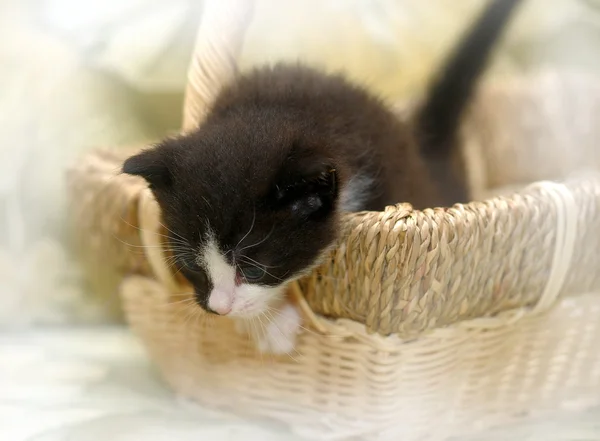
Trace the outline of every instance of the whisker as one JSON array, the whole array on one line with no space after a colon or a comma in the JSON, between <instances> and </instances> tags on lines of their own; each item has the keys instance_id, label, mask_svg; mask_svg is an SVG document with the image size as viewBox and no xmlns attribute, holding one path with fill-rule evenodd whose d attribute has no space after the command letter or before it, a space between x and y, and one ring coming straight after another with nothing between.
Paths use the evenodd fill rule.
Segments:
<instances>
[{"instance_id":1,"label":"whisker","mask_svg":"<svg viewBox=\"0 0 600 441\"><path fill-rule=\"evenodd\" d=\"M252 245L247 246L237 251L240 253L247 249L255 247L263 243L267 240L273 232L275 227L275 225L274 224L270 231L264 239Z\"/></svg>"},{"instance_id":2,"label":"whisker","mask_svg":"<svg viewBox=\"0 0 600 441\"><path fill-rule=\"evenodd\" d=\"M274 313L278 317L282 316L281 312L276 308L270 307L267 308L267 309L270 313ZM313 335L319 335L318 333L313 330L303 326L304 325L299 325L300 328L309 333Z\"/></svg>"},{"instance_id":3,"label":"whisker","mask_svg":"<svg viewBox=\"0 0 600 441\"><path fill-rule=\"evenodd\" d=\"M244 258L256 264L261 266L261 267L274 269L277 268L281 267L282 265L273 266L265 265L253 259L246 255L240 255L239 258Z\"/></svg>"},{"instance_id":4,"label":"whisker","mask_svg":"<svg viewBox=\"0 0 600 441\"><path fill-rule=\"evenodd\" d=\"M265 363L264 362L264 355L262 350L258 347L261 339L261 335L264 335L264 327L260 321L261 326L260 331L256 323L255 317L252 317L249 319L252 326L252 342L254 346L254 351L258 352L260 357L261 364L264 368Z\"/></svg>"},{"instance_id":5,"label":"whisker","mask_svg":"<svg viewBox=\"0 0 600 441\"><path fill-rule=\"evenodd\" d=\"M169 309L173 309L180 308L186 306L195 306L195 302L194 299L189 298L191 299L185 299L178 301L170 302L158 305L160 308Z\"/></svg>"},{"instance_id":6,"label":"whisker","mask_svg":"<svg viewBox=\"0 0 600 441\"><path fill-rule=\"evenodd\" d=\"M188 240L174 231L170 229L165 225L163 223L159 222L159 226L160 225L171 234L175 235L175 237L169 236L170 239L174 241L176 239L180 240L179 239L184 243L189 245L189 244Z\"/></svg>"},{"instance_id":7,"label":"whisker","mask_svg":"<svg viewBox=\"0 0 600 441\"><path fill-rule=\"evenodd\" d=\"M268 309L264 311L263 310L262 314L269 319L270 324L272 324L277 330L281 336L284 341L286 338L285 334L283 332L272 315L271 315L269 310ZM298 364L298 360L291 355L291 353L287 353L288 356ZM300 353L294 348L293 347L293 351L300 355Z\"/></svg>"},{"instance_id":8,"label":"whisker","mask_svg":"<svg viewBox=\"0 0 600 441\"><path fill-rule=\"evenodd\" d=\"M183 268L184 267L179 267L172 275L173 277L178 275L182 272ZM176 265L172 265L170 268L171 270L173 266L174 266Z\"/></svg>"},{"instance_id":9,"label":"whisker","mask_svg":"<svg viewBox=\"0 0 600 441\"><path fill-rule=\"evenodd\" d=\"M184 299L166 302L159 305L158 306L162 308L175 308L182 305L182 304L189 303L195 299L191 298L184 298Z\"/></svg>"},{"instance_id":10,"label":"whisker","mask_svg":"<svg viewBox=\"0 0 600 441\"><path fill-rule=\"evenodd\" d=\"M182 252L178 257L175 252L171 252L170 254L172 255L165 257L165 262L169 262L174 264L178 262L177 261L181 256Z\"/></svg>"},{"instance_id":11,"label":"whisker","mask_svg":"<svg viewBox=\"0 0 600 441\"><path fill-rule=\"evenodd\" d=\"M156 249L164 249L165 252L173 254L177 253L181 255L188 255L192 257L194 256L192 252L187 248L179 247L172 248L174 247L166 247L162 245L140 245L128 243L115 235L113 237L124 245L135 250Z\"/></svg>"},{"instance_id":12,"label":"whisker","mask_svg":"<svg viewBox=\"0 0 600 441\"><path fill-rule=\"evenodd\" d=\"M175 305L185 303L195 303L195 299L193 297L189 297L184 299L170 302L167 303L167 305Z\"/></svg>"},{"instance_id":13,"label":"whisker","mask_svg":"<svg viewBox=\"0 0 600 441\"><path fill-rule=\"evenodd\" d=\"M185 297L190 297L194 295L194 292L190 291L186 291L186 292L175 293L171 293L170 296L176 297L187 296Z\"/></svg>"},{"instance_id":14,"label":"whisker","mask_svg":"<svg viewBox=\"0 0 600 441\"><path fill-rule=\"evenodd\" d=\"M199 328L199 323L201 326L203 318L203 314L201 311L197 310L195 310L195 318L193 326L194 330L198 330Z\"/></svg>"},{"instance_id":15,"label":"whisker","mask_svg":"<svg viewBox=\"0 0 600 441\"><path fill-rule=\"evenodd\" d=\"M122 243L122 244L132 248L150 249L159 248L165 248L161 245L137 245L129 243L123 240L116 236L113 237Z\"/></svg>"},{"instance_id":16,"label":"whisker","mask_svg":"<svg viewBox=\"0 0 600 441\"><path fill-rule=\"evenodd\" d=\"M115 236L116 241L117 240L127 247L131 248L135 253L143 254L143 250L150 249L163 249L167 253L173 254L177 253L181 255L189 254L192 258L194 255L186 249L180 248L166 248L162 246L158 245L138 245L129 243Z\"/></svg>"},{"instance_id":17,"label":"whisker","mask_svg":"<svg viewBox=\"0 0 600 441\"><path fill-rule=\"evenodd\" d=\"M252 318L258 320L261 326L263 334L265 337L268 333L269 332L267 327L261 318L263 315L267 321L267 323L270 323L267 317L262 313L259 315ZM261 358L262 360L265 355L269 357L269 359L270 363L274 363L274 356L272 352L267 348L266 352L261 351ZM264 338L267 339L266 337Z\"/></svg>"},{"instance_id":18,"label":"whisker","mask_svg":"<svg viewBox=\"0 0 600 441\"><path fill-rule=\"evenodd\" d=\"M201 197L206 204L207 204L208 208L212 210L213 208L209 201L208 200L205 196L201 195Z\"/></svg>"},{"instance_id":19,"label":"whisker","mask_svg":"<svg viewBox=\"0 0 600 441\"><path fill-rule=\"evenodd\" d=\"M263 339L267 340L266 336L268 331L261 318L260 314L259 316L253 316L252 319L253 321L256 320L260 323ZM259 351L261 355L261 360L263 367L264 365L264 357L265 353L270 355L269 349L267 346L266 351L259 349ZM272 361L272 356L271 358L271 363Z\"/></svg>"},{"instance_id":20,"label":"whisker","mask_svg":"<svg viewBox=\"0 0 600 441\"><path fill-rule=\"evenodd\" d=\"M193 298L193 293L187 292L179 295L185 295L190 296L180 301L169 302L169 303L163 305L164 307L177 309L174 315L174 320L180 320L182 313L188 313L190 309L195 311L197 308L201 308L197 304L194 297Z\"/></svg>"},{"instance_id":21,"label":"whisker","mask_svg":"<svg viewBox=\"0 0 600 441\"><path fill-rule=\"evenodd\" d=\"M185 304L185 308L187 309L188 313L183 325L185 327L183 328L188 328L189 325L191 321L195 316L198 312L197 308L195 308L188 304Z\"/></svg>"},{"instance_id":22,"label":"whisker","mask_svg":"<svg viewBox=\"0 0 600 441\"><path fill-rule=\"evenodd\" d=\"M252 231L255 224L256 216L256 207L254 204L253 213L253 219L250 227L248 231L236 245L234 248L235 250L251 232Z\"/></svg>"},{"instance_id":23,"label":"whisker","mask_svg":"<svg viewBox=\"0 0 600 441\"><path fill-rule=\"evenodd\" d=\"M259 266L261 264L256 264L252 262L248 261L244 263L246 263L254 267L265 271L266 274L281 282L285 281L284 280L270 273L265 269ZM238 269L241 273L243 276L243 270L242 272L240 268L239 270L239 265L236 264L237 267L238 265ZM244 278L247 283L247 280L245 276L244 277Z\"/></svg>"},{"instance_id":24,"label":"whisker","mask_svg":"<svg viewBox=\"0 0 600 441\"><path fill-rule=\"evenodd\" d=\"M172 236L166 235L163 234L155 231L144 229L138 226L134 225L130 223L125 219L121 216L120 215L120 219L127 225L139 231L144 232L148 232L153 234L175 242L179 242L184 245L189 246L189 245L188 241L184 239L182 242L180 239L174 238Z\"/></svg>"},{"instance_id":25,"label":"whisker","mask_svg":"<svg viewBox=\"0 0 600 441\"><path fill-rule=\"evenodd\" d=\"M236 268L236 271L240 274L241 274L245 282L248 283L248 281L246 277L240 267L237 262L234 261L234 264Z\"/></svg>"},{"instance_id":26,"label":"whisker","mask_svg":"<svg viewBox=\"0 0 600 441\"><path fill-rule=\"evenodd\" d=\"M183 248L177 247L179 248L167 248L166 251L171 254L172 254L172 257L184 258L188 258L191 260L195 260L196 256L191 248Z\"/></svg>"},{"instance_id":27,"label":"whisker","mask_svg":"<svg viewBox=\"0 0 600 441\"><path fill-rule=\"evenodd\" d=\"M191 306L189 302L187 302L182 304L175 307L176 309L175 313L173 317L177 322L184 321L185 323L185 318L188 316L192 306Z\"/></svg>"}]
</instances>

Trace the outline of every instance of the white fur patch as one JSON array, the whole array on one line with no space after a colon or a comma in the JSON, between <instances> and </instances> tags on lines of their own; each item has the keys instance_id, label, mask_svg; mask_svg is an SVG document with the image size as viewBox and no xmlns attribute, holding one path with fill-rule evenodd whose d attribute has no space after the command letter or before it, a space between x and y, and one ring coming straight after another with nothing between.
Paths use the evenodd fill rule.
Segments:
<instances>
[{"instance_id":1,"label":"white fur patch","mask_svg":"<svg viewBox=\"0 0 600 441\"><path fill-rule=\"evenodd\" d=\"M214 311L222 315L228 314L232 311L235 300L235 268L228 264L225 258L220 251L213 240L209 240L200 260L212 281L214 287L209 297L208 306Z\"/></svg>"},{"instance_id":2,"label":"white fur patch","mask_svg":"<svg viewBox=\"0 0 600 441\"><path fill-rule=\"evenodd\" d=\"M236 320L236 328L237 332L250 335L255 341L259 350L264 353L281 354L288 354L292 352L295 346L297 337L302 327L302 318L297 308L292 304L286 301L281 303L276 308L272 308L265 314L255 318L248 318Z\"/></svg>"},{"instance_id":3,"label":"white fur patch","mask_svg":"<svg viewBox=\"0 0 600 441\"><path fill-rule=\"evenodd\" d=\"M281 299L284 291L283 286L271 287L263 286L252 284L241 284L236 289L236 299L231 315L243 317L253 317L258 316L269 309L276 302Z\"/></svg>"},{"instance_id":4,"label":"white fur patch","mask_svg":"<svg viewBox=\"0 0 600 441\"><path fill-rule=\"evenodd\" d=\"M198 259L198 263L205 268L213 284L213 289L209 296L208 307L221 315L226 315L242 317L253 317L261 314L268 309L270 305L282 297L283 286L271 287L254 284L241 284L236 286L236 269L228 263L225 257L219 249L214 240L209 240Z\"/></svg>"},{"instance_id":5,"label":"white fur patch","mask_svg":"<svg viewBox=\"0 0 600 441\"><path fill-rule=\"evenodd\" d=\"M340 208L342 211L349 212L360 211L364 205L365 201L369 198L370 190L373 183L373 179L363 175L355 175L350 179L341 193L340 200Z\"/></svg>"},{"instance_id":6,"label":"white fur patch","mask_svg":"<svg viewBox=\"0 0 600 441\"><path fill-rule=\"evenodd\" d=\"M272 314L269 318L269 322L265 327L264 332L258 342L258 346L259 350L276 354L287 354L293 351L296 343L297 336L301 328L302 318L297 308L289 302L286 302L278 309L277 314Z\"/></svg>"}]
</instances>

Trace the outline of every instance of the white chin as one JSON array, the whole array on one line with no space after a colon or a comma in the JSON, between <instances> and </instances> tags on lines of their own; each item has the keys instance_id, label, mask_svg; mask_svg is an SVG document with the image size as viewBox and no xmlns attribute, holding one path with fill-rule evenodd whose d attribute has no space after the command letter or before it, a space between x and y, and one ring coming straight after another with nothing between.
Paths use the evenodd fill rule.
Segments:
<instances>
[{"instance_id":1,"label":"white chin","mask_svg":"<svg viewBox=\"0 0 600 441\"><path fill-rule=\"evenodd\" d=\"M302 328L302 318L298 309L290 303L284 300L277 303L277 306L269 307L264 315L255 318L251 316L238 317L235 321L236 329L239 333L247 335L254 340L257 348L260 352L280 355L293 353L296 343L297 337Z\"/></svg>"},{"instance_id":2,"label":"white chin","mask_svg":"<svg viewBox=\"0 0 600 441\"><path fill-rule=\"evenodd\" d=\"M231 313L229 315L242 318L250 318L259 316L274 308L282 301L285 288L281 285L276 287L268 287L256 285L243 284L235 288L235 298Z\"/></svg>"}]
</instances>

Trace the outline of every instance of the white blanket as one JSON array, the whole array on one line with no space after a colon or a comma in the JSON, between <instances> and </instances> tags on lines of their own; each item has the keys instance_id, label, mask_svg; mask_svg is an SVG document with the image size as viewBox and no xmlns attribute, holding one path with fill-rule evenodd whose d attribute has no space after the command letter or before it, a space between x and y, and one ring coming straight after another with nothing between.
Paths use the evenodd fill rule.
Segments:
<instances>
[{"instance_id":1,"label":"white blanket","mask_svg":"<svg viewBox=\"0 0 600 441\"><path fill-rule=\"evenodd\" d=\"M58 328L0 334L0 441L221 441L227 440L302 441L285 428L269 421L247 421L219 413L176 398L161 381L139 344L126 329L118 327L63 329ZM567 414L503 428L456 441L598 441L600 437L600 409L577 414Z\"/></svg>"},{"instance_id":2,"label":"white blanket","mask_svg":"<svg viewBox=\"0 0 600 441\"><path fill-rule=\"evenodd\" d=\"M88 295L81 273L66 248L65 167L88 149L98 146L137 143L162 135L165 127L145 115L151 101L157 114L169 115L160 100L148 101L147 97L182 92L201 0L108 0L89 2L77 0L0 0L0 441L184 441L244 439L278 440L295 439L288 431L272 423L242 421L178 401L162 383L131 334L125 328L41 328L26 330L32 324L102 323L110 318L103 306ZM383 92L399 93L414 89L440 52L437 44L462 30L463 21L456 21L481 1L436 0L326 1L287 2L261 0L257 20L245 49L244 64L299 54L331 67L346 67ZM589 66L600 60L582 46L573 52L560 32L572 26L582 30L576 19L590 20L588 1L558 0L549 9L547 0L530 0L538 9L528 16L542 19L543 32L521 33L529 35L528 45L514 45L516 36L508 41L521 60L536 39L557 40L537 58L545 62L560 50L559 58L583 60ZM559 419L491 434L481 439L599 440L598 411L569 420ZM599 35L591 25L574 40ZM334 39L334 32L351 29L353 36ZM376 52L364 39L372 38L380 47ZM397 69L403 76L388 76ZM352 4L354 14L344 12ZM520 30L530 30L522 21Z\"/></svg>"},{"instance_id":3,"label":"white blanket","mask_svg":"<svg viewBox=\"0 0 600 441\"><path fill-rule=\"evenodd\" d=\"M191 403L176 399L162 383L137 343L126 329L114 327L76 330L47 329L42 331L0 334L0 441L170 441L231 440L235 439L272 441L301 440L274 423L245 421L203 409Z\"/></svg>"}]
</instances>

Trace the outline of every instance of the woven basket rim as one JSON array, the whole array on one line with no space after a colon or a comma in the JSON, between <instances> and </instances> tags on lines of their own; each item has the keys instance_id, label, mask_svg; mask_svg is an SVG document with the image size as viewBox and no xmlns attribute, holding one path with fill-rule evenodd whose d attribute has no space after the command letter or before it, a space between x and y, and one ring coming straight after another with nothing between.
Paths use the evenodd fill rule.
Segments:
<instances>
[{"instance_id":1,"label":"woven basket rim","mask_svg":"<svg viewBox=\"0 0 600 441\"><path fill-rule=\"evenodd\" d=\"M366 324L368 330L385 334L396 333L407 336L467 319L534 304L543 297L543 305L563 294L558 287L548 296L545 280L536 286L488 287L481 298L488 303L479 306L477 292L470 292L471 298L456 298L440 293L436 286L442 283L457 284L449 272L448 256L459 241L464 265L474 265L468 259L468 254L486 247L495 247L493 243L468 244L460 232L471 228L476 239L485 234L494 235L493 227L509 231L523 231L518 222L539 221L545 228L544 234L535 245L539 252L546 242L553 243L562 230L553 224L561 206L555 202L577 196L579 204L594 204L600 197L600 179L587 176L565 181L559 195L547 185L545 189L531 187L515 193L447 208L413 210L407 203L391 206L380 212L362 212L343 215L342 233L332 257L333 265L327 262L293 289L304 294L304 299L312 310L322 315L353 319ZM236 74L238 57L253 8L253 1L239 0L207 2L189 71L184 110L183 132L200 123L208 106L221 86ZM135 213L137 238L146 248L145 262L136 264L136 268L147 267L158 280L174 292L181 289L181 282L175 279L164 258L164 245L158 238L161 233L160 211L151 193L140 178L127 177L118 174L119 164L129 152L102 149L86 157L71 174L72 182L90 180L98 187L106 187L125 202L119 210ZM554 263L539 264L530 256L526 263L536 267L537 278L545 271L554 274ZM486 269L491 280L495 277L493 271L514 271L518 262L508 267L492 259L491 267ZM340 278L340 270L343 278L353 278L346 284L349 295L336 279L328 285L319 278ZM358 267L354 262L371 267L369 275L364 267L353 274L346 270ZM470 277L463 267L457 274L458 279ZM331 296L322 294L327 288L335 291ZM501 279L496 278L495 284L505 284ZM587 288L592 289L593 282L588 282ZM413 271L409 278L405 271ZM479 289L475 283L470 289Z\"/></svg>"},{"instance_id":2,"label":"woven basket rim","mask_svg":"<svg viewBox=\"0 0 600 441\"><path fill-rule=\"evenodd\" d=\"M556 211L553 191L536 184L506 196L498 196L448 208L413 210L410 204L398 204L380 212L364 212L344 214L342 232L333 254L338 263L344 260L344 252L354 245L357 238L361 241L371 235L371 240L382 235L384 230L395 234L401 243L401 234L418 237L432 228L439 228L438 241L446 236L445 243L452 243L452 238L447 236L459 231L461 226L473 224L489 225L501 217L510 218L514 212L519 215L535 212L542 217L554 216ZM120 193L127 194L127 205L121 208L121 212L132 212L136 221L133 226L145 250L142 267L150 267L152 275L172 292L176 293L190 288L183 279L175 276L175 271L167 265L165 245L161 239L163 232L158 205L142 179L118 173L118 163L132 151L101 149L89 155L71 171L71 179L75 181L84 173L87 177L97 175L100 182L110 182ZM516 299L511 303L473 315L453 316L441 320L433 307L425 316L429 325L406 330L400 322L391 332L380 325L381 317L365 317L356 311L346 314L329 310L319 304L318 296L310 295L307 300L304 279L291 285L291 292L299 303L305 302L303 309L308 320L317 328L324 326L317 315L353 319L366 325L368 331L376 331L385 334L394 333L407 338L421 331L442 327L455 322L526 306L532 306L542 298L550 296L550 300L542 301L547 305L564 293L556 288L551 295L545 295L543 286L532 296ZM600 173L588 173L554 185L566 189L567 195L578 194L585 200L600 198ZM323 266L315 270L308 278L317 279L320 274L331 274L334 269L325 262ZM395 249L395 243L384 245L383 253L389 253ZM352 272L352 266L359 267L364 262L350 260L348 270ZM438 299L438 305L450 304L452 299ZM376 291L368 301L378 301L376 297L383 294ZM409 303L420 298L408 297ZM126 213L120 217L131 218ZM125 249L130 254L135 250ZM138 271L132 267L129 272ZM554 246L552 239L549 246Z\"/></svg>"}]
</instances>

